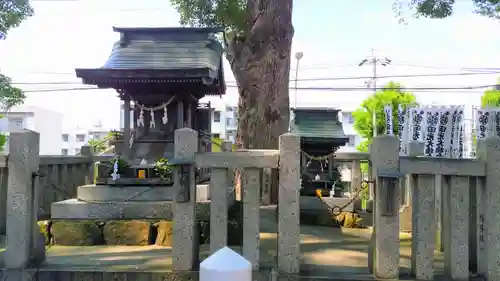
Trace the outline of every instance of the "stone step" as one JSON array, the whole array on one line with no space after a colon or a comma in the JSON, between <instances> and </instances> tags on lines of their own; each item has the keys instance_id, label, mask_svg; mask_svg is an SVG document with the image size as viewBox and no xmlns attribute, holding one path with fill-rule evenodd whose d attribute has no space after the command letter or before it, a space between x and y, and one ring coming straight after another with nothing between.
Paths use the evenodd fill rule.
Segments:
<instances>
[{"instance_id":1,"label":"stone step","mask_svg":"<svg viewBox=\"0 0 500 281\"><path fill-rule=\"evenodd\" d=\"M94 219L108 220L115 219L158 219L173 220L173 201L168 201L116 202L88 202L75 199L69 199L51 204L51 218L64 220L79 219L79 220ZM210 201L199 201L197 204L197 214L209 216L210 208Z\"/></svg>"}]
</instances>

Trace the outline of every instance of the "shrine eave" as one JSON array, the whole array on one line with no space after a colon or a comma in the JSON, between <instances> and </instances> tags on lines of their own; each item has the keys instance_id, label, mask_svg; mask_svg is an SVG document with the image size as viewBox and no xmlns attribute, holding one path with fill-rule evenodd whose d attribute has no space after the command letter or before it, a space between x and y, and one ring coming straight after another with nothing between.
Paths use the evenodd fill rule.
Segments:
<instances>
[{"instance_id":1,"label":"shrine eave","mask_svg":"<svg viewBox=\"0 0 500 281\"><path fill-rule=\"evenodd\" d=\"M88 80L97 79L122 79L120 80L135 79L145 80L152 79L162 79L166 80L177 79L197 79L218 80L212 77L217 77L217 74L212 70L208 68L188 69L122 69L103 68L83 69L75 69L76 77Z\"/></svg>"},{"instance_id":2,"label":"shrine eave","mask_svg":"<svg viewBox=\"0 0 500 281\"><path fill-rule=\"evenodd\" d=\"M151 69L116 69L96 68L94 69L75 69L76 75L85 84L100 86L114 84L126 85L127 84L164 84L181 83L185 84L192 83L201 84L219 89L219 94L224 94L225 92L224 80L222 75L217 75L216 78L212 78L214 75L213 71L209 69L195 69L183 70L175 69L171 70Z\"/></svg>"},{"instance_id":3,"label":"shrine eave","mask_svg":"<svg viewBox=\"0 0 500 281\"><path fill-rule=\"evenodd\" d=\"M161 33L204 33L208 34L209 33L215 33L224 32L224 28L220 27L203 27L199 28L193 27L113 27L114 32L126 33L131 32L137 33L139 32L152 33L156 32Z\"/></svg>"}]
</instances>

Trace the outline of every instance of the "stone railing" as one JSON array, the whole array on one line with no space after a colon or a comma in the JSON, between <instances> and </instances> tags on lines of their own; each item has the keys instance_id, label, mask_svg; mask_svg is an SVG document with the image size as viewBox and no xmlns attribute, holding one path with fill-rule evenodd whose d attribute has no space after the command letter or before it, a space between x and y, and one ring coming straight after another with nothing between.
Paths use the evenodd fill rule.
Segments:
<instances>
[{"instance_id":1,"label":"stone railing","mask_svg":"<svg viewBox=\"0 0 500 281\"><path fill-rule=\"evenodd\" d=\"M33 161L38 163L38 167L35 171L33 184L40 194L37 199L37 218L41 220L50 218L50 211L52 203L72 198L76 196L76 186L92 183L94 178L94 165L95 161L105 160L110 157L96 156L91 154L91 146L82 146L80 156L39 156ZM11 144L11 155L0 155L0 234L5 234L6 210L8 204L7 195L9 173L15 165L9 165L9 163L17 161L18 154L16 149L20 143L12 143ZM18 137L14 132L13 136L15 140ZM24 134L31 134L27 132Z\"/></svg>"},{"instance_id":2,"label":"stone railing","mask_svg":"<svg viewBox=\"0 0 500 281\"><path fill-rule=\"evenodd\" d=\"M393 136L379 136L374 139L370 156L376 178L374 215L375 227L371 250L370 267L377 277L389 279L398 278L400 253L399 238L399 213L397 209L401 189L397 188L398 177L406 177L411 191L413 208L412 217L412 273L420 280L434 280L434 251L436 244L436 229L440 235L444 250L445 273L450 280L469 280L469 271L474 271L488 280L500 280L500 234L500 175L500 138L489 138L479 143L478 159L454 159L422 157L423 143L410 143L408 149L410 156L400 157L398 152L399 148L399 140Z\"/></svg>"},{"instance_id":3,"label":"stone railing","mask_svg":"<svg viewBox=\"0 0 500 281\"><path fill-rule=\"evenodd\" d=\"M51 204L56 202L74 198L76 195L76 188L82 185L94 183L94 165L96 161L107 160L113 158L109 156L99 156L93 155L91 146L82 146L80 156L40 156L39 170L38 168L39 176L37 186L42 192L38 199L38 215L39 219L46 219L50 218L50 212Z\"/></svg>"},{"instance_id":4,"label":"stone railing","mask_svg":"<svg viewBox=\"0 0 500 281\"><path fill-rule=\"evenodd\" d=\"M227 245L228 205L228 200L232 200L228 194L228 187L231 183L233 169L238 169L242 176L241 185L243 209L243 238L242 255L251 263L254 270L259 268L259 222L260 190L262 186L261 173L262 169L274 169L279 168L279 196L278 219L279 227L278 234L279 244L277 257L279 272L290 273L298 273L300 261L299 195L300 177L300 139L297 135L287 134L280 136L280 150L252 150L229 152L198 152L198 133L190 129L178 129L176 133L174 164L179 165L177 169L193 172L194 168L210 168L212 173L211 178L210 233L210 251L214 252ZM197 240L193 235L195 231L196 186L193 177L179 177L176 172L175 183L177 196L175 201L173 249L173 270L193 270L198 266L197 262L199 253Z\"/></svg>"},{"instance_id":5,"label":"stone railing","mask_svg":"<svg viewBox=\"0 0 500 281\"><path fill-rule=\"evenodd\" d=\"M399 140L393 136L377 136L373 141L370 157L375 182L374 227L369 259L369 267L378 279L397 279L399 275L400 248L399 231L399 206L401 178L408 178L413 203L416 207L412 213L412 271L418 280L434 280L434 255L436 229L442 228L441 240L444 245L445 273L453 280L469 280L469 264L477 265L476 271L488 280L500 280L500 223L500 138L490 138L479 142L478 159L445 159L418 156L423 149L422 143L409 143L409 156L399 157ZM242 254L250 263L255 271L259 266L259 214L261 181L260 177L262 169L278 169L279 176L278 195L278 235L277 268L279 274L294 275L299 273L300 265L299 189L300 181L300 137L292 134L285 134L280 137L278 150L254 150L227 152L199 152L198 132L185 128L175 131L174 158L171 163L175 165L174 182L175 199L173 203L174 214L172 258L173 271L189 271L198 269L199 244L196 233L196 184L194 174L195 168L210 168L212 172L211 182L210 227L210 250L214 252L227 245L228 203L232 199L228 194L232 169L238 169L242 176L241 185L243 209L243 239ZM12 143L7 165L9 171L6 198L7 241L5 255L5 267L10 268L25 268L31 260L43 260L44 248L43 241L34 229L37 217L35 216L42 190L37 188L39 168L52 163L38 157L39 135L31 130L11 134ZM81 173L83 179L91 172ZM441 179L441 183L436 185L436 179ZM62 174L58 166L58 176Z\"/></svg>"}]
</instances>

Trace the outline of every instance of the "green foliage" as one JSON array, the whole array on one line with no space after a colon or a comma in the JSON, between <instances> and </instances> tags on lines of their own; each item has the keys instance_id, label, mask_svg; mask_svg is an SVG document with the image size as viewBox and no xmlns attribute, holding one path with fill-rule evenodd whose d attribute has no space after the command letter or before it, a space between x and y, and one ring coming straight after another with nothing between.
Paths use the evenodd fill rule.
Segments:
<instances>
[{"instance_id":1,"label":"green foliage","mask_svg":"<svg viewBox=\"0 0 500 281\"><path fill-rule=\"evenodd\" d=\"M3 152L4 151L4 147L7 141L7 136L4 134L0 134L0 152Z\"/></svg>"},{"instance_id":2,"label":"green foliage","mask_svg":"<svg viewBox=\"0 0 500 281\"><path fill-rule=\"evenodd\" d=\"M368 152L369 148L369 144L371 141L372 140L364 139L356 148L357 150L361 152ZM368 172L368 168L369 166L367 162L361 162L360 164L360 168L363 173L367 173Z\"/></svg>"},{"instance_id":3,"label":"green foliage","mask_svg":"<svg viewBox=\"0 0 500 281\"><path fill-rule=\"evenodd\" d=\"M106 139L111 138L109 139L119 140L123 140L123 134L122 132L113 130L109 132L107 137L106 138Z\"/></svg>"},{"instance_id":4,"label":"green foliage","mask_svg":"<svg viewBox=\"0 0 500 281\"><path fill-rule=\"evenodd\" d=\"M397 116L398 108L400 104L405 107L417 105L415 96L409 92L405 92L400 83L390 82L383 89L377 92L363 101L360 107L353 113L355 130L364 138L368 140L367 144L362 144L361 149L367 150L368 145L370 143L373 136L373 113L375 110L376 120L376 127L377 135L384 133L385 127L385 119L384 106L388 105L392 105L393 109L394 133L397 134L398 126L397 122L398 120Z\"/></svg>"},{"instance_id":5,"label":"green foliage","mask_svg":"<svg viewBox=\"0 0 500 281\"><path fill-rule=\"evenodd\" d=\"M376 125L377 135L384 133L385 129L385 118L384 105L392 105L393 109L394 134L398 134L398 121L397 114L399 105L402 104L405 108L411 106L417 105L415 96L409 92L405 92L401 85L395 82L389 82L384 88L384 89L377 92L363 101L360 107L353 113L354 121L354 129L365 139L356 147L358 151L364 152L368 152L368 148L373 138L373 111L375 111L376 119ZM368 171L368 167L367 163L361 163L361 169L364 173Z\"/></svg>"},{"instance_id":6,"label":"green foliage","mask_svg":"<svg viewBox=\"0 0 500 281\"><path fill-rule=\"evenodd\" d=\"M10 29L18 27L22 21L33 15L33 10L29 3L32 1L26 0L2 0L0 3L0 32L7 33Z\"/></svg>"},{"instance_id":7,"label":"green foliage","mask_svg":"<svg viewBox=\"0 0 500 281\"><path fill-rule=\"evenodd\" d=\"M493 88L485 91L481 97L481 108L499 108L500 106L500 88ZM477 144L477 131L473 127L472 134L472 156L475 156ZM497 84L500 84L500 79L497 80Z\"/></svg>"},{"instance_id":8,"label":"green foliage","mask_svg":"<svg viewBox=\"0 0 500 281\"><path fill-rule=\"evenodd\" d=\"M172 171L172 166L171 166L166 158L160 158L154 165L154 170L162 179L166 179L171 177Z\"/></svg>"},{"instance_id":9,"label":"green foliage","mask_svg":"<svg viewBox=\"0 0 500 281\"><path fill-rule=\"evenodd\" d=\"M496 108L500 107L500 89L494 88L493 89L489 89L485 91L481 97L481 108L485 108L489 107Z\"/></svg>"},{"instance_id":10,"label":"green foliage","mask_svg":"<svg viewBox=\"0 0 500 281\"><path fill-rule=\"evenodd\" d=\"M188 25L196 27L224 27L234 34L240 35L247 31L247 4L248 0L170 0L171 5L180 13L182 25Z\"/></svg>"},{"instance_id":11,"label":"green foliage","mask_svg":"<svg viewBox=\"0 0 500 281\"><path fill-rule=\"evenodd\" d=\"M3 108L8 110L14 106L22 103L26 97L22 90L11 85L11 81L12 82L10 78L4 75L0 74L0 103Z\"/></svg>"},{"instance_id":12,"label":"green foliage","mask_svg":"<svg viewBox=\"0 0 500 281\"><path fill-rule=\"evenodd\" d=\"M408 6L410 10L414 11L414 16L417 17L421 16L434 19L441 19L449 17L453 14L455 5L458 1L456 0L394 0L394 9L399 17L404 6ZM500 19L500 0L470 0L474 7L474 12L480 15L496 19Z\"/></svg>"},{"instance_id":13,"label":"green foliage","mask_svg":"<svg viewBox=\"0 0 500 281\"><path fill-rule=\"evenodd\" d=\"M356 148L358 151L363 152L368 152L369 144L369 140L366 139L364 140L360 143L358 145Z\"/></svg>"},{"instance_id":14,"label":"green foliage","mask_svg":"<svg viewBox=\"0 0 500 281\"><path fill-rule=\"evenodd\" d=\"M7 136L4 134L0 134L0 152L3 152L4 150L5 145L7 141ZM0 119L4 117L5 116L0 115Z\"/></svg>"},{"instance_id":15,"label":"green foliage","mask_svg":"<svg viewBox=\"0 0 500 281\"><path fill-rule=\"evenodd\" d=\"M88 145L92 147L96 153L100 153L106 150L107 146L106 147L106 142L101 140L91 139L88 141Z\"/></svg>"},{"instance_id":16,"label":"green foliage","mask_svg":"<svg viewBox=\"0 0 500 281\"><path fill-rule=\"evenodd\" d=\"M10 29L18 27L23 20L33 15L33 9L31 8L29 0L0 0L0 33L6 34ZM24 93L18 88L12 86L11 79L4 75L0 74L0 103L5 109L9 109L14 106L20 104L24 101L25 97Z\"/></svg>"}]
</instances>

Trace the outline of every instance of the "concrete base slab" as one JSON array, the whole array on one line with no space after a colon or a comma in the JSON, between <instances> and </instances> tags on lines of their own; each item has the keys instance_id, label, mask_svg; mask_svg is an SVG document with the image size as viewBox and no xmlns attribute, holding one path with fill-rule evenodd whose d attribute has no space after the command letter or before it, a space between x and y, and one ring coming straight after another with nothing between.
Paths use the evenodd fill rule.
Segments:
<instances>
[{"instance_id":1,"label":"concrete base slab","mask_svg":"<svg viewBox=\"0 0 500 281\"><path fill-rule=\"evenodd\" d=\"M86 185L77 187L77 198L84 201L93 202L120 201L172 201L174 193L173 186L121 186L99 185Z\"/></svg>"},{"instance_id":2,"label":"concrete base slab","mask_svg":"<svg viewBox=\"0 0 500 281\"><path fill-rule=\"evenodd\" d=\"M57 202L51 205L51 218L68 220L73 219L99 219L103 220L120 219L164 219L169 220L173 219L173 207L174 203L170 201L128 202L87 202L76 199L71 199L63 201ZM210 201L203 201L197 203L197 212L201 215L209 217L210 205Z\"/></svg>"},{"instance_id":3,"label":"concrete base slab","mask_svg":"<svg viewBox=\"0 0 500 281\"><path fill-rule=\"evenodd\" d=\"M122 202L127 201L131 202L140 201L172 201L174 196L174 186L124 186L102 185L85 185L77 187L77 198L83 201L92 202ZM197 185L197 201L203 201L210 199L209 187L207 183L203 185Z\"/></svg>"}]
</instances>

